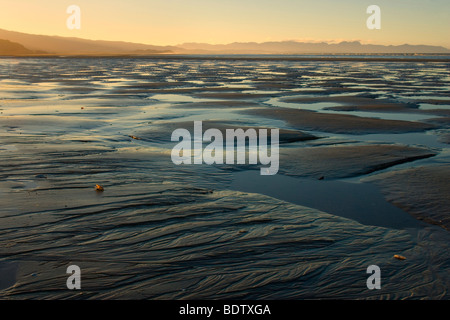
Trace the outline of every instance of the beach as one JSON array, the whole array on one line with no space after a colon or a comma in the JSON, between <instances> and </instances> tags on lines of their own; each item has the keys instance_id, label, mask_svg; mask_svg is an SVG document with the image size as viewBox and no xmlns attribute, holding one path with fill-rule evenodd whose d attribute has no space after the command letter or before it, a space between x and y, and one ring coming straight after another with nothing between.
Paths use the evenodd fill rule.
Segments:
<instances>
[{"instance_id":1,"label":"beach","mask_svg":"<svg viewBox=\"0 0 450 320\"><path fill-rule=\"evenodd\" d=\"M450 81L448 56L313 56L163 56L153 57L42 57L0 58L0 299L404 299L449 299L450 259L448 245L450 238ZM280 169L275 176L260 176L260 165L176 165L171 161L172 133L176 128L192 128L193 121L203 121L204 128L216 128L222 132L229 128L280 129ZM66 290L66 268L74 263L82 269L82 292ZM368 265L378 265L382 272L382 290L368 290L366 283ZM405 256L405 260L395 259L394 255Z\"/></svg>"}]
</instances>

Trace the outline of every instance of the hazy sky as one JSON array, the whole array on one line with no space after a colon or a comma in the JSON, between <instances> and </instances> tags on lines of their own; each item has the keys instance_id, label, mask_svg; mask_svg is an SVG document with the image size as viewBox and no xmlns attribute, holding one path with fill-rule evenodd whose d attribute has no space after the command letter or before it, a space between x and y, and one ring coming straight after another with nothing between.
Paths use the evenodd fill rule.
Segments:
<instances>
[{"instance_id":1,"label":"hazy sky","mask_svg":"<svg viewBox=\"0 0 450 320\"><path fill-rule=\"evenodd\" d=\"M360 40L366 43L389 44L419 44L440 45L450 48L450 0L270 0L95 0L0 0L0 28L10 30L38 34L80 37L89 39L120 40L160 45L173 45L188 42L228 43L232 42L298 40L306 41L335 40ZM375 4L381 7L381 30L369 30L366 26L366 21L369 16L365 11L370 4ZM66 21L69 16L65 11L69 5L78 5L81 9L81 30L69 30L66 26Z\"/></svg>"}]
</instances>

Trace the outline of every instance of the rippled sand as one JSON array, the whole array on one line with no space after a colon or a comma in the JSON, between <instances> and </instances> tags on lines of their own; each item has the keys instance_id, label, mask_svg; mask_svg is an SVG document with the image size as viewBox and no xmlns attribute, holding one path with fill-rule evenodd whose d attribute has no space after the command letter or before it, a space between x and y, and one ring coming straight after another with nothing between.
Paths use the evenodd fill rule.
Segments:
<instances>
[{"instance_id":1,"label":"rippled sand","mask_svg":"<svg viewBox=\"0 0 450 320\"><path fill-rule=\"evenodd\" d=\"M56 298L129 299L299 299L310 298L353 299L448 299L450 279L449 234L444 228L448 222L448 197L448 182L440 177L449 169L448 124L445 111L449 104L448 62L328 61L241 59L80 59L0 59L0 297L4 299L52 299ZM205 127L230 128L281 128L280 176L291 175L293 180L265 180L271 189L245 182L252 175L239 175L259 168L253 165L233 166L175 166L170 159L172 130L198 120L205 121ZM73 263L82 268L82 291L66 290L66 268ZM377 264L382 271L382 290L367 290L367 266ZM302 183L318 190L314 202L295 198L295 189ZM409 223L401 214L423 219L424 214L436 218L433 223ZM94 190L96 183L104 187L103 193ZM361 191L355 201L352 192L360 187ZM405 256L406 260L393 259L394 254ZM321 193L327 205L320 205ZM368 210L360 209L365 200Z\"/></svg>"}]
</instances>

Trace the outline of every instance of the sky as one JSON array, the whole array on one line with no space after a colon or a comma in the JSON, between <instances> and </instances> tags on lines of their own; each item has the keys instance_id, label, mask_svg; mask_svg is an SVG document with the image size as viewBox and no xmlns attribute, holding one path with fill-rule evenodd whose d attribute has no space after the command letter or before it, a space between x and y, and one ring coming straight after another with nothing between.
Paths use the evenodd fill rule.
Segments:
<instances>
[{"instance_id":1,"label":"sky","mask_svg":"<svg viewBox=\"0 0 450 320\"><path fill-rule=\"evenodd\" d=\"M175 45L190 42L221 44L236 42L257 42L295 40L300 41L353 41L358 40L364 43L382 44L386 45L417 44L438 45L450 48L450 0L309 0L107 0L0 0L0 29L37 34L67 36L98 40L117 40L158 45ZM366 21L370 15L366 13L367 6L376 4L381 8L381 30L369 30L366 25ZM70 5L78 5L81 10L81 29L70 30L65 24L70 14L65 12Z\"/></svg>"}]
</instances>

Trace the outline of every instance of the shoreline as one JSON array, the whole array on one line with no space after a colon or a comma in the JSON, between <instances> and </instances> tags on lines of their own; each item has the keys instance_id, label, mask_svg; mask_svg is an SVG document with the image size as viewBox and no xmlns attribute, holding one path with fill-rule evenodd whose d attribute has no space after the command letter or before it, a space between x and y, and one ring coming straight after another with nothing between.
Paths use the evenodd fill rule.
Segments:
<instances>
[{"instance_id":1,"label":"shoreline","mask_svg":"<svg viewBox=\"0 0 450 320\"><path fill-rule=\"evenodd\" d=\"M146 55L120 54L83 54L75 55L53 54L32 54L30 55L20 55L0 56L0 59L5 59L18 58L25 59L29 58L50 59L93 59L91 58L100 59L108 58L125 59L148 59L171 60L204 60L241 61L291 61L295 62L308 61L316 61L357 62L361 61L370 62L429 62L450 63L450 55L446 54L426 54L422 55L408 54L345 54L340 55L326 54L321 55L309 54L295 55L249 54L228 54L185 54L168 54ZM427 58L427 56L435 56L438 58Z\"/></svg>"}]
</instances>

